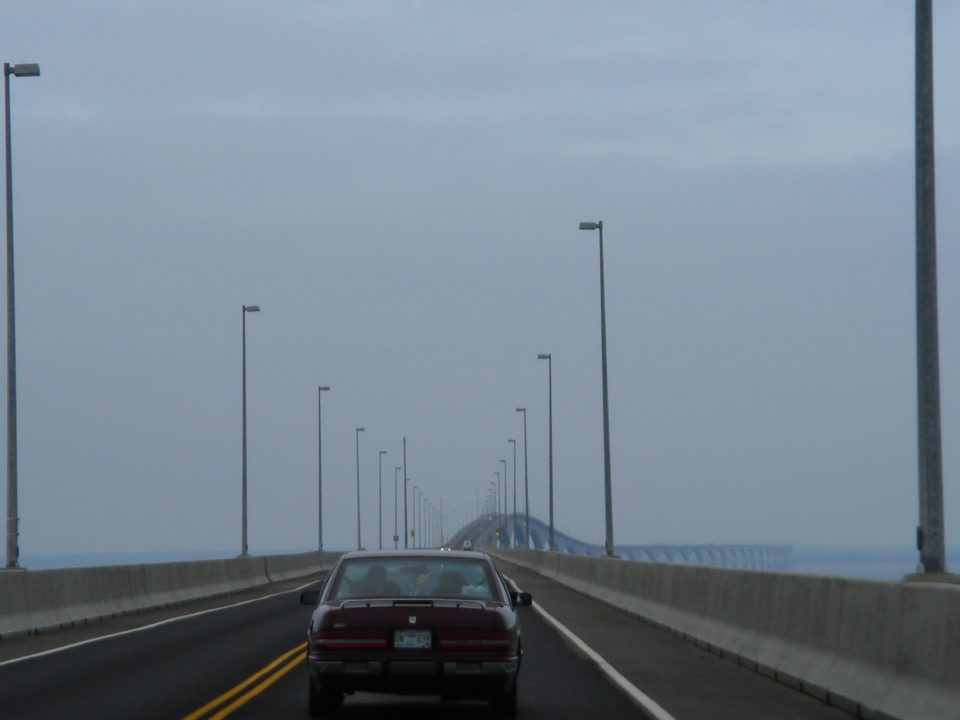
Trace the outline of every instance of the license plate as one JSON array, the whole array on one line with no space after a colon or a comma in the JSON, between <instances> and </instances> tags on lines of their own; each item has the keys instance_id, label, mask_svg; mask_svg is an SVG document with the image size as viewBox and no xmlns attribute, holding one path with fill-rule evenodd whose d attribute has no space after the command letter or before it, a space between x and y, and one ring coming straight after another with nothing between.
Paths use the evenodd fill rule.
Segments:
<instances>
[{"instance_id":1,"label":"license plate","mask_svg":"<svg viewBox=\"0 0 960 720\"><path fill-rule=\"evenodd\" d=\"M394 648L399 649L431 649L432 641L430 630L408 630L396 630L394 637Z\"/></svg>"}]
</instances>

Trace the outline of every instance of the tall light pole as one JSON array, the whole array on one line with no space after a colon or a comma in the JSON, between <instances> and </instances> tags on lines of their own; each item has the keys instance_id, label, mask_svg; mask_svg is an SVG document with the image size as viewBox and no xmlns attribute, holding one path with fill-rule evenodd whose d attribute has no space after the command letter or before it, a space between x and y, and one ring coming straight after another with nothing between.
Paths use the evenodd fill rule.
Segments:
<instances>
[{"instance_id":1,"label":"tall light pole","mask_svg":"<svg viewBox=\"0 0 960 720\"><path fill-rule=\"evenodd\" d=\"M919 483L919 524L916 541L925 573L941 573L946 571L943 502L942 467L942 441L940 411L936 248L934 107L932 6L931 0L916 0L915 88L916 256Z\"/></svg>"},{"instance_id":2,"label":"tall light pole","mask_svg":"<svg viewBox=\"0 0 960 720\"><path fill-rule=\"evenodd\" d=\"M525 407L520 407L515 410L523 414L524 440L524 460L525 482L524 488L525 498L525 539L526 547L530 548L529 521L530 516L529 511L529 495L527 451L527 416Z\"/></svg>"},{"instance_id":3,"label":"tall light pole","mask_svg":"<svg viewBox=\"0 0 960 720\"><path fill-rule=\"evenodd\" d=\"M357 507L357 550L362 549L361 534L360 511L360 484L359 461L359 433L366 430L362 427L357 427L355 434L356 460L356 485Z\"/></svg>"},{"instance_id":4,"label":"tall light pole","mask_svg":"<svg viewBox=\"0 0 960 720\"><path fill-rule=\"evenodd\" d=\"M432 547L434 539L433 535L434 523L434 509L431 501L427 500L426 503L425 536L427 541L425 547Z\"/></svg>"},{"instance_id":5,"label":"tall light pole","mask_svg":"<svg viewBox=\"0 0 960 720\"><path fill-rule=\"evenodd\" d=\"M605 311L604 261L603 248L603 220L595 222L582 222L578 225L580 230L597 230L599 235L600 281L601 331L602 386L603 404L604 470L605 515L606 523L606 556L614 556L611 475L609 420L609 415Z\"/></svg>"},{"instance_id":6,"label":"tall light pole","mask_svg":"<svg viewBox=\"0 0 960 720\"><path fill-rule=\"evenodd\" d=\"M508 443L512 444L513 452L513 507L512 520L510 524L512 529L511 536L511 547L516 547L516 536L517 498L517 443L516 439L508 439Z\"/></svg>"},{"instance_id":7,"label":"tall light pole","mask_svg":"<svg viewBox=\"0 0 960 720\"><path fill-rule=\"evenodd\" d=\"M395 508L394 517L395 520L394 525L394 534L393 538L395 549L398 549L398 543L399 539L398 532L398 480L397 475L401 468L400 466L395 466L394 503L394 510Z\"/></svg>"},{"instance_id":8,"label":"tall light pole","mask_svg":"<svg viewBox=\"0 0 960 720\"><path fill-rule=\"evenodd\" d=\"M417 518L417 500L418 486L414 484L412 494L413 503L412 514L412 526L411 531L413 534L413 547L416 548L418 539L417 534L417 526L416 522Z\"/></svg>"},{"instance_id":9,"label":"tall light pole","mask_svg":"<svg viewBox=\"0 0 960 720\"><path fill-rule=\"evenodd\" d=\"M498 503L499 497L497 481L491 479L490 483L489 494L491 497L491 512L495 527L496 528L498 521ZM494 540L496 540L496 534L494 534Z\"/></svg>"},{"instance_id":10,"label":"tall light pole","mask_svg":"<svg viewBox=\"0 0 960 720\"><path fill-rule=\"evenodd\" d=\"M403 472L404 482L403 486L404 494L404 546L406 550L408 547L409 532L408 529L408 509L407 505L408 495L408 490L407 488L409 481L407 474L406 457L406 438L403 437L402 449L403 463Z\"/></svg>"},{"instance_id":11,"label":"tall light pole","mask_svg":"<svg viewBox=\"0 0 960 720\"><path fill-rule=\"evenodd\" d=\"M19 536L17 438L16 369L14 261L13 206L12 183L12 157L10 91L9 79L11 75L18 77L34 77L40 75L40 66L35 63L12 64L4 62L5 145L6 223L7 343L7 521L6 568L19 568Z\"/></svg>"},{"instance_id":12,"label":"tall light pole","mask_svg":"<svg viewBox=\"0 0 960 720\"><path fill-rule=\"evenodd\" d=\"M549 447L549 546L550 550L555 550L554 523L554 498L553 457L552 386L552 354L548 353L542 353L537 356L539 359L548 361L548 386L549 408L548 415L549 419L548 423Z\"/></svg>"},{"instance_id":13,"label":"tall light pole","mask_svg":"<svg viewBox=\"0 0 960 720\"><path fill-rule=\"evenodd\" d=\"M496 520L497 526L500 530L500 535L498 538L498 546L502 545L502 536L504 532L501 521L502 519L502 513L500 492L501 474L499 471L495 471L496 479L496 486L495 490L496 498Z\"/></svg>"},{"instance_id":14,"label":"tall light pole","mask_svg":"<svg viewBox=\"0 0 960 720\"><path fill-rule=\"evenodd\" d=\"M507 463L506 459L499 459L503 466L503 526L504 524L503 534L506 538L509 523L508 518L509 513L508 492L508 478ZM509 546L509 540L507 537L507 542Z\"/></svg>"},{"instance_id":15,"label":"tall light pole","mask_svg":"<svg viewBox=\"0 0 960 720\"><path fill-rule=\"evenodd\" d=\"M378 458L378 484L379 488L378 507L378 520L379 542L379 549L383 550L382 539L382 462L383 456L388 452L384 450L380 450Z\"/></svg>"},{"instance_id":16,"label":"tall light pole","mask_svg":"<svg viewBox=\"0 0 960 720\"><path fill-rule=\"evenodd\" d=\"M330 390L330 386L318 386L318 526L319 552L323 553L323 508L322 483L322 393Z\"/></svg>"},{"instance_id":17,"label":"tall light pole","mask_svg":"<svg viewBox=\"0 0 960 720\"><path fill-rule=\"evenodd\" d=\"M242 312L242 549L241 556L248 556L248 517L247 484L247 411L246 388L246 340L245 325L247 313L260 311L259 305L242 305Z\"/></svg>"},{"instance_id":18,"label":"tall light pole","mask_svg":"<svg viewBox=\"0 0 960 720\"><path fill-rule=\"evenodd\" d=\"M419 545L417 546L421 548L425 547L423 531L424 523L423 519L424 501L425 499L423 490L421 490L418 500L416 529L419 540Z\"/></svg>"}]
</instances>

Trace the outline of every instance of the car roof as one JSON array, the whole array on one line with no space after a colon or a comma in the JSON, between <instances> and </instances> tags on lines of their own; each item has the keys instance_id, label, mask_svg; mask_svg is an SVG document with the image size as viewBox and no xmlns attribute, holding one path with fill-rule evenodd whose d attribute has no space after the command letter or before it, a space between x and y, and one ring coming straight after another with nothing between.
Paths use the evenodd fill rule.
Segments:
<instances>
[{"instance_id":1,"label":"car roof","mask_svg":"<svg viewBox=\"0 0 960 720\"><path fill-rule=\"evenodd\" d=\"M404 550L374 550L348 551L343 554L342 559L371 559L380 558L387 559L401 557L419 558L430 557L448 559L452 558L483 559L490 559L487 554L479 551L469 550L410 549Z\"/></svg>"}]
</instances>

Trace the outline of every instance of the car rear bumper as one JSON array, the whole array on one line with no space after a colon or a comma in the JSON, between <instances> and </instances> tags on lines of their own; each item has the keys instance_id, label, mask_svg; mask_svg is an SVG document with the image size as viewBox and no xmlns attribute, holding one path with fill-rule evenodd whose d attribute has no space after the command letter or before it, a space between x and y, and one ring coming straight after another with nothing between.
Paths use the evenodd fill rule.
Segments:
<instances>
[{"instance_id":1,"label":"car rear bumper","mask_svg":"<svg viewBox=\"0 0 960 720\"><path fill-rule=\"evenodd\" d=\"M362 675L371 676L394 675L407 676L428 675L457 676L495 676L514 675L518 668L518 662L515 658L499 661L441 661L363 661L359 662L345 661L309 660L310 674L319 680L331 676L347 676Z\"/></svg>"},{"instance_id":2,"label":"car rear bumper","mask_svg":"<svg viewBox=\"0 0 960 720\"><path fill-rule=\"evenodd\" d=\"M480 696L508 688L515 680L519 667L519 661L516 657L500 660L466 661L403 660L395 661L334 661L309 658L308 665L311 678L316 684L348 692L359 691L405 694L436 694L456 696Z\"/></svg>"}]
</instances>

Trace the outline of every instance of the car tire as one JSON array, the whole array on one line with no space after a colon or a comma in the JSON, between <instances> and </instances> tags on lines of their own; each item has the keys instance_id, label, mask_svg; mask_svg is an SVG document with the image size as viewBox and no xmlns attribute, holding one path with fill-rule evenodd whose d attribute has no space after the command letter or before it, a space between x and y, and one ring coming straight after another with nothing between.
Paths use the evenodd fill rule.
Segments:
<instances>
[{"instance_id":1,"label":"car tire","mask_svg":"<svg viewBox=\"0 0 960 720\"><path fill-rule=\"evenodd\" d=\"M308 708L310 717L315 718L333 718L343 701L344 695L340 691L315 685L315 683L311 681L308 686Z\"/></svg>"},{"instance_id":2,"label":"car tire","mask_svg":"<svg viewBox=\"0 0 960 720\"><path fill-rule=\"evenodd\" d=\"M495 694L490 701L495 718L513 718L517 715L518 697L518 684L515 678L508 688Z\"/></svg>"}]
</instances>

